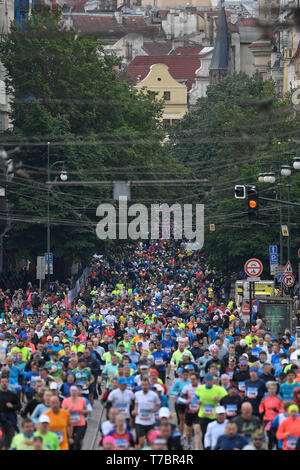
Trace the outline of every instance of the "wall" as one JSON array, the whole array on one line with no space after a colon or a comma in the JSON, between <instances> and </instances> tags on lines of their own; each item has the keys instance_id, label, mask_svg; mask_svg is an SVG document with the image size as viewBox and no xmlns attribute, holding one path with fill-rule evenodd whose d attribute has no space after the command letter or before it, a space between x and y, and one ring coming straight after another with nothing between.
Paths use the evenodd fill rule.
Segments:
<instances>
[{"instance_id":1,"label":"wall","mask_svg":"<svg viewBox=\"0 0 300 470\"><path fill-rule=\"evenodd\" d=\"M166 39L172 39L178 37L187 36L198 32L198 14L189 14L185 11L178 12L180 11L173 12L171 11L167 16L166 20L162 20L162 29L166 36Z\"/></svg>"},{"instance_id":2,"label":"wall","mask_svg":"<svg viewBox=\"0 0 300 470\"><path fill-rule=\"evenodd\" d=\"M177 82L169 73L168 68L165 64L155 64L150 67L148 75L140 82L136 86L137 90L145 87L150 90L158 93L157 99L163 99L164 91L169 91L171 94L171 100L166 102L165 105L163 115L163 119L181 119L188 110L187 103L187 89L185 85Z\"/></svg>"}]
</instances>

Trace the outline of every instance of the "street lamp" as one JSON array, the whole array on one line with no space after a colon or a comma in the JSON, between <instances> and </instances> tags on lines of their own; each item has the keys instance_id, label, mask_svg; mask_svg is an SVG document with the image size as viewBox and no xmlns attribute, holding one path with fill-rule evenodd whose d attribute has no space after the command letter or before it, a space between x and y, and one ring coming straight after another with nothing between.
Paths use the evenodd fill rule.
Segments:
<instances>
[{"instance_id":1,"label":"street lamp","mask_svg":"<svg viewBox=\"0 0 300 470\"><path fill-rule=\"evenodd\" d=\"M47 164L47 184L48 188L47 207L47 265L46 269L47 273L47 278L48 290L50 285L50 195L51 185L50 187L51 179L51 169L55 166L60 164L63 166L63 170L61 171L60 178L63 181L67 181L68 178L67 173L64 169L64 161L57 161L51 164L50 163L50 142L47 143L48 149L47 153L48 157Z\"/></svg>"},{"instance_id":2,"label":"street lamp","mask_svg":"<svg viewBox=\"0 0 300 470\"><path fill-rule=\"evenodd\" d=\"M294 157L293 168L296 170L300 170L300 158L299 156L295 156L297 157Z\"/></svg>"},{"instance_id":3,"label":"street lamp","mask_svg":"<svg viewBox=\"0 0 300 470\"><path fill-rule=\"evenodd\" d=\"M285 177L287 177L291 176L291 169L290 165L282 165L281 168L281 175Z\"/></svg>"},{"instance_id":4,"label":"street lamp","mask_svg":"<svg viewBox=\"0 0 300 470\"><path fill-rule=\"evenodd\" d=\"M279 201L282 201L282 187L285 186L288 188L287 193L287 202L290 202L290 178L292 174L292 169L296 170L300 170L300 152L294 153L289 151L284 153L285 162L282 165L282 152L280 151L280 147L278 147L278 162L276 162L276 168L272 162L271 167L271 171L265 172L261 172L267 166L267 162L262 162L260 171L258 177L258 181L261 183L267 183L274 184L276 181L276 174L278 178L279 196ZM280 202L280 264L283 264L283 238L281 226L282 226L282 205ZM287 244L288 244L288 248L287 255L289 261L290 259L290 242L291 238L290 233L290 207L288 204L288 222L287 222L289 234ZM287 184L283 184L282 179L287 178ZM280 146L282 142L278 142L278 146Z\"/></svg>"}]
</instances>

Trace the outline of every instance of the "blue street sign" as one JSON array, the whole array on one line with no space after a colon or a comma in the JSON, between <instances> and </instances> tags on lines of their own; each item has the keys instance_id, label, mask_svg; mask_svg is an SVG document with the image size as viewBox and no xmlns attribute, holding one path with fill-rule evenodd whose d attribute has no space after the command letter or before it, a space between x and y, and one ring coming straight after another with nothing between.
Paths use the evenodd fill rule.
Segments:
<instances>
[{"instance_id":1,"label":"blue street sign","mask_svg":"<svg viewBox=\"0 0 300 470\"><path fill-rule=\"evenodd\" d=\"M278 262L278 255L276 254L270 254L270 264L276 264L277 266Z\"/></svg>"},{"instance_id":2,"label":"blue street sign","mask_svg":"<svg viewBox=\"0 0 300 470\"><path fill-rule=\"evenodd\" d=\"M279 253L278 252L278 248L277 245L272 245L270 246L269 247L269 251L270 255L275 254Z\"/></svg>"},{"instance_id":3,"label":"blue street sign","mask_svg":"<svg viewBox=\"0 0 300 470\"><path fill-rule=\"evenodd\" d=\"M280 282L278 283L282 282L282 280L285 275L286 274L281 273L277 275L277 282Z\"/></svg>"}]
</instances>

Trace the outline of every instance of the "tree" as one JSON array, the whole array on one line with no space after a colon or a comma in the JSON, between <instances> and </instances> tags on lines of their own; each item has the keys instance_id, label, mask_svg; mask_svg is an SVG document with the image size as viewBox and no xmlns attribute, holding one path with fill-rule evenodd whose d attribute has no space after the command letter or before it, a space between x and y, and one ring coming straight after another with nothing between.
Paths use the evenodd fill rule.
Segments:
<instances>
[{"instance_id":1,"label":"tree","mask_svg":"<svg viewBox=\"0 0 300 470\"><path fill-rule=\"evenodd\" d=\"M243 73L227 77L215 85L208 87L207 96L199 100L195 111L185 116L171 131L170 139L174 154L178 159L180 156L185 165L192 168L197 176L208 178L209 186L198 193L197 200L205 204L206 227L204 248L210 259L220 270L240 272L249 257L256 256L263 260L266 267L269 263L268 244L279 244L279 204L264 201L260 202L260 218L256 221L249 221L247 215L247 205L245 201L234 199L234 184L255 184L261 193L273 198L277 195L273 193L277 186L259 184L257 179L263 160L269 169L276 164L280 147L282 156L289 147L295 149L295 145L288 141L299 134L299 115L295 115L289 96L281 100L276 96L273 83L269 81L263 82L259 74L250 77ZM295 201L300 199L299 176L295 176L291 191L291 198ZM294 260L296 256L296 245L299 241L299 234L293 229L292 244ZM209 223L213 223L217 226L215 232L209 232L208 227ZM285 198L287 189L285 186L282 193ZM263 275L270 276L267 267ZM296 211L291 209L291 214L296 217Z\"/></svg>"},{"instance_id":2,"label":"tree","mask_svg":"<svg viewBox=\"0 0 300 470\"><path fill-rule=\"evenodd\" d=\"M8 197L13 206L10 217L15 224L9 235L7 246L18 257L27 256L32 258L46 250L47 165L48 145L50 141L50 162L63 161L70 180L109 180L160 179L164 171L169 179L184 171L163 143L165 136L160 121L162 103L153 99L150 93L140 93L119 77L117 57L106 54L97 40L76 35L75 31L66 29L59 14L44 11L34 13L25 23L24 30L14 23L9 34L0 45L0 58L7 71L6 86L12 97L11 108L12 130L1 136L1 141L13 145L22 144L21 159L31 174L29 181L15 177L8 187ZM112 190L110 186L70 187L61 189L56 186L51 186L51 247L57 257L72 258L77 257L86 262L91 253L102 251L108 245L97 239L95 232L97 206L102 202L112 202ZM158 186L133 188L133 198L149 201L163 200L175 194L175 189ZM62 167L52 167L51 180L57 179Z\"/></svg>"}]
</instances>

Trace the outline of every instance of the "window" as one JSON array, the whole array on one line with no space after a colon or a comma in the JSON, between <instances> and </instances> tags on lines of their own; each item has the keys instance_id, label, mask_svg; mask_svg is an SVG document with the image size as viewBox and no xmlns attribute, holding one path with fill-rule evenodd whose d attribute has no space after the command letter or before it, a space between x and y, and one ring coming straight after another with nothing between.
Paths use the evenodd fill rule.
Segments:
<instances>
[{"instance_id":1,"label":"window","mask_svg":"<svg viewBox=\"0 0 300 470\"><path fill-rule=\"evenodd\" d=\"M173 119L172 122L172 124L174 124L180 121L179 119Z\"/></svg>"},{"instance_id":2,"label":"window","mask_svg":"<svg viewBox=\"0 0 300 470\"><path fill-rule=\"evenodd\" d=\"M151 92L151 96L154 101L156 97L156 92L152 91Z\"/></svg>"},{"instance_id":3,"label":"window","mask_svg":"<svg viewBox=\"0 0 300 470\"><path fill-rule=\"evenodd\" d=\"M164 100L169 101L170 101L170 92L169 91L165 91L164 94Z\"/></svg>"},{"instance_id":4,"label":"window","mask_svg":"<svg viewBox=\"0 0 300 470\"><path fill-rule=\"evenodd\" d=\"M163 122L163 126L165 130L169 128L171 124L171 120L169 119L164 119Z\"/></svg>"}]
</instances>

